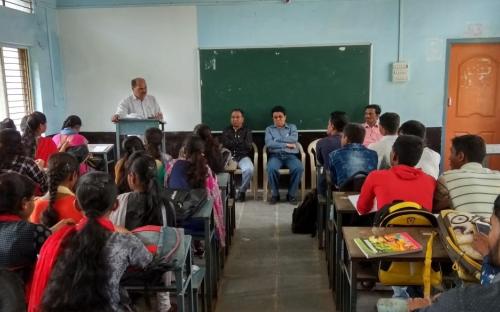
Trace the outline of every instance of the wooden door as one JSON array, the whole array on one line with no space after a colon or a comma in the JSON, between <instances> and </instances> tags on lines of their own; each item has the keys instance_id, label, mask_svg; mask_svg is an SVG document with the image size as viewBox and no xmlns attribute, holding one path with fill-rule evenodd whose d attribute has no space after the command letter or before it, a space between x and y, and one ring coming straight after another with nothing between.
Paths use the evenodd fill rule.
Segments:
<instances>
[{"instance_id":1,"label":"wooden door","mask_svg":"<svg viewBox=\"0 0 500 312\"><path fill-rule=\"evenodd\" d=\"M464 134L476 134L481 136L487 144L500 144L500 43L484 44L455 44L451 47L448 83L448 99L446 116L445 145L443 158L445 171L449 169L449 156L452 138ZM500 157L496 156L491 158L490 167L500 170Z\"/></svg>"}]
</instances>

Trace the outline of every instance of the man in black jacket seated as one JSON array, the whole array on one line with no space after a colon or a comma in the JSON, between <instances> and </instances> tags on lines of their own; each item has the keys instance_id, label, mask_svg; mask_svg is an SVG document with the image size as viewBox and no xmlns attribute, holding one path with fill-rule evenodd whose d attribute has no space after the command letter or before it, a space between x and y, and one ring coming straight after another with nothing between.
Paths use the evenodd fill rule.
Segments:
<instances>
[{"instance_id":1,"label":"man in black jacket seated","mask_svg":"<svg viewBox=\"0 0 500 312\"><path fill-rule=\"evenodd\" d=\"M240 109L236 108L231 111L231 125L224 130L222 134L221 139L223 146L231 151L233 159L238 163L238 168L240 168L242 172L242 182L238 192L237 199L240 201L245 201L245 193L248 188L253 175L254 166L249 156L252 149L252 131L244 125L244 112Z\"/></svg>"}]
</instances>

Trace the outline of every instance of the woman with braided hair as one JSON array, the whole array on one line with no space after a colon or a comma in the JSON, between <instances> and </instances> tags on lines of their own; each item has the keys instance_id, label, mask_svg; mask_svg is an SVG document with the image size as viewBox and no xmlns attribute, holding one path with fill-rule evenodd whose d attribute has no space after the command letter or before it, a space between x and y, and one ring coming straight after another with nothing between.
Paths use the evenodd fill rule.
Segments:
<instances>
[{"instance_id":1,"label":"woman with braided hair","mask_svg":"<svg viewBox=\"0 0 500 312\"><path fill-rule=\"evenodd\" d=\"M126 163L127 171L127 179L131 192L123 193L118 196L119 208L112 212L110 218L113 223L124 227L130 230L146 225L163 225L161 207L164 206L167 214L167 225L171 226L175 226L175 214L170 211L167 200L164 196L156 178L157 170L156 163L153 157L152 157L144 151L133 152Z\"/></svg>"},{"instance_id":2,"label":"woman with braided hair","mask_svg":"<svg viewBox=\"0 0 500 312\"><path fill-rule=\"evenodd\" d=\"M220 191L218 185L217 177L209 166L205 154L205 145L203 139L196 135L190 135L184 142L182 147L183 153L180 158L172 161L168 164L166 173L167 187L171 189L189 190L196 188L205 188L209 198L213 199L213 207L216 232L218 238L221 246L225 246L225 231L223 206ZM190 220L182 226L191 230L198 230L204 226L195 220Z\"/></svg>"},{"instance_id":3,"label":"woman with braided hair","mask_svg":"<svg viewBox=\"0 0 500 312\"><path fill-rule=\"evenodd\" d=\"M51 138L41 136L47 130L47 120L45 115L40 112L36 111L24 117L21 122L22 137L22 141L25 153L25 156L32 158L42 167L45 168L48 160L50 156L58 151L56 144L52 140Z\"/></svg>"},{"instance_id":4,"label":"woman with braided hair","mask_svg":"<svg viewBox=\"0 0 500 312\"><path fill-rule=\"evenodd\" d=\"M76 226L66 226L48 238L42 248L35 269L29 300L28 312L59 312L68 311L91 312L99 311L104 312L111 312L131 311L130 301L125 290L120 287L120 280L128 267L144 268L151 262L153 257L140 240L124 229L113 225L108 218L111 211L117 208L117 191L116 186L111 176L102 172L90 172L79 179L76 191L77 203L83 212L85 216Z\"/></svg>"},{"instance_id":5,"label":"woman with braided hair","mask_svg":"<svg viewBox=\"0 0 500 312\"><path fill-rule=\"evenodd\" d=\"M145 225L164 225L162 215L162 209L164 208L166 219L166 225L171 226L175 226L175 212L173 212L168 204L166 197L162 193L161 188L157 180L157 168L155 159L145 151L136 151L128 159L126 165L128 171L127 175L127 179L131 192L123 193L118 196L119 207L112 212L109 219L116 225L123 226L128 230L132 230ZM165 312L175 310L170 303L168 292L159 292L157 295L157 312ZM166 274L164 278L167 285L170 284L170 274Z\"/></svg>"},{"instance_id":6,"label":"woman with braided hair","mask_svg":"<svg viewBox=\"0 0 500 312\"><path fill-rule=\"evenodd\" d=\"M164 182L166 164L173 159L169 154L163 153L161 147L164 133L160 129L156 128L150 128L145 131L145 150L155 159L157 167L157 179L160 186L165 186L165 180Z\"/></svg>"},{"instance_id":7,"label":"woman with braided hair","mask_svg":"<svg viewBox=\"0 0 500 312\"><path fill-rule=\"evenodd\" d=\"M127 161L132 154L137 151L144 151L145 149L144 145L142 141L139 137L135 136L129 136L123 141L122 146L123 151L124 149L124 154L121 159L118 160L115 166L115 181L118 187L119 194L125 193L131 191L127 179Z\"/></svg>"},{"instance_id":8,"label":"woman with braided hair","mask_svg":"<svg viewBox=\"0 0 500 312\"><path fill-rule=\"evenodd\" d=\"M35 184L30 178L14 172L0 174L0 238L0 268L5 269L19 274L23 281L28 282L30 278L39 251L45 241L52 233L65 226L69 222L62 221L50 228L39 224L35 224L28 222L28 218L32 211L35 192ZM3 296L7 294L3 286L2 284L2 290ZM3 306L0 302L0 308L1 312Z\"/></svg>"},{"instance_id":9,"label":"woman with braided hair","mask_svg":"<svg viewBox=\"0 0 500 312\"><path fill-rule=\"evenodd\" d=\"M221 146L216 138L212 136L211 130L208 125L204 124L199 124L194 127L193 134L199 136L203 140L204 144L204 154L210 168L214 174L218 174L224 171L224 159L222 153Z\"/></svg>"},{"instance_id":10,"label":"woman with braided hair","mask_svg":"<svg viewBox=\"0 0 500 312\"><path fill-rule=\"evenodd\" d=\"M75 202L74 187L78 179L79 167L79 163L75 157L68 153L56 153L49 158L48 167L48 179L49 189L46 195L35 200L35 208L29 220L34 223L40 223L49 227L63 219L71 219L75 222L79 222L83 215L75 206Z\"/></svg>"}]
</instances>

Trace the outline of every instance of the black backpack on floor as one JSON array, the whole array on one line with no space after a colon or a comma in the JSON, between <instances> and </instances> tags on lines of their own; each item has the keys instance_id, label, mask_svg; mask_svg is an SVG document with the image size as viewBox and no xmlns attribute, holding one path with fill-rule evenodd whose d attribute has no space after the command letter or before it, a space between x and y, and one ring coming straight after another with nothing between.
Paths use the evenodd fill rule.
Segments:
<instances>
[{"instance_id":1,"label":"black backpack on floor","mask_svg":"<svg viewBox=\"0 0 500 312\"><path fill-rule=\"evenodd\" d=\"M311 236L315 236L316 232L317 208L318 204L318 200L315 189L312 191L307 193L304 199L298 207L293 210L292 221L292 232L298 234L311 234Z\"/></svg>"}]
</instances>

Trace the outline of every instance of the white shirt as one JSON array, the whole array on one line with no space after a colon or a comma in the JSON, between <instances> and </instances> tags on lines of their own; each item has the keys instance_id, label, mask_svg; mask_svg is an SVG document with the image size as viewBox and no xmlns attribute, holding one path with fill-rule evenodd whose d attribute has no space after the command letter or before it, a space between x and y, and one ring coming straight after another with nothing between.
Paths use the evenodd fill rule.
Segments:
<instances>
[{"instance_id":1,"label":"white shirt","mask_svg":"<svg viewBox=\"0 0 500 312\"><path fill-rule=\"evenodd\" d=\"M390 154L392 150L392 147L398 136L399 135L387 135L382 137L379 141L369 144L368 148L375 151L378 157L378 164L377 169L387 169L391 167L391 161Z\"/></svg>"},{"instance_id":2,"label":"white shirt","mask_svg":"<svg viewBox=\"0 0 500 312\"><path fill-rule=\"evenodd\" d=\"M419 161L415 167L417 168L421 168L423 172L437 179L439 175L440 154L427 147L425 147L423 151L422 155Z\"/></svg>"},{"instance_id":3,"label":"white shirt","mask_svg":"<svg viewBox=\"0 0 500 312\"><path fill-rule=\"evenodd\" d=\"M146 95L143 101L139 99L132 94L128 97L121 101L116 112L116 114L123 118L127 117L127 115L134 114L136 118L142 118L146 119L149 118L154 117L159 113L161 113L161 110L154 96L150 95Z\"/></svg>"},{"instance_id":4,"label":"white shirt","mask_svg":"<svg viewBox=\"0 0 500 312\"><path fill-rule=\"evenodd\" d=\"M440 176L438 180L438 188L437 190L440 194L448 192L451 200L452 208L458 211L468 212L474 214L482 215L488 218L492 213L494 203L500 191L500 172L485 168L479 163L470 162L465 164L459 169L451 170L447 171Z\"/></svg>"}]
</instances>

